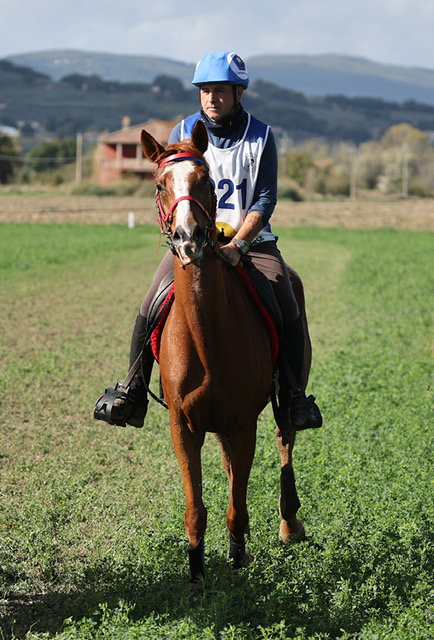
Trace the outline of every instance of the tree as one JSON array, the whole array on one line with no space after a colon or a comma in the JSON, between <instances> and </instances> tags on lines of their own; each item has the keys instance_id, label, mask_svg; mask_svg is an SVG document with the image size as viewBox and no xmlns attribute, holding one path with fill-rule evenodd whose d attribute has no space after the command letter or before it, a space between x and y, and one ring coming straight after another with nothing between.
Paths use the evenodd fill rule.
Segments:
<instances>
[{"instance_id":1,"label":"tree","mask_svg":"<svg viewBox=\"0 0 434 640\"><path fill-rule=\"evenodd\" d=\"M434 188L434 151L429 135L407 123L402 123L389 128L378 143L377 153L381 156L384 167L384 175L386 179L386 185L389 191L399 191L402 186L404 170L406 166L407 177L409 181L408 190L410 194L414 193L420 195L431 195Z\"/></svg>"},{"instance_id":2,"label":"tree","mask_svg":"<svg viewBox=\"0 0 434 640\"><path fill-rule=\"evenodd\" d=\"M20 156L18 147L14 140L9 136L0 132L0 183L3 184L10 182L15 172L17 163L14 158Z\"/></svg>"},{"instance_id":3,"label":"tree","mask_svg":"<svg viewBox=\"0 0 434 640\"><path fill-rule=\"evenodd\" d=\"M75 89L83 91L103 91L110 92L120 88L120 83L116 81L106 81L96 74L86 75L75 73L62 77L61 82L72 85Z\"/></svg>"},{"instance_id":4,"label":"tree","mask_svg":"<svg viewBox=\"0 0 434 640\"><path fill-rule=\"evenodd\" d=\"M76 139L71 137L61 139L54 139L48 142L44 141L35 146L29 153L28 157L31 162L30 166L37 172L40 172L57 167L62 164L75 161L76 155Z\"/></svg>"},{"instance_id":5,"label":"tree","mask_svg":"<svg viewBox=\"0 0 434 640\"><path fill-rule=\"evenodd\" d=\"M359 186L372 190L376 189L378 187L379 179L384 173L384 163L378 148L378 142L366 142L360 146L357 161L357 174Z\"/></svg>"},{"instance_id":6,"label":"tree","mask_svg":"<svg viewBox=\"0 0 434 640\"><path fill-rule=\"evenodd\" d=\"M313 159L307 152L301 151L289 151L284 158L286 169L286 175L302 185L303 185L306 179L308 172L314 165Z\"/></svg>"},{"instance_id":7,"label":"tree","mask_svg":"<svg viewBox=\"0 0 434 640\"><path fill-rule=\"evenodd\" d=\"M424 151L429 148L432 149L432 146L428 134L418 129L407 123L401 123L388 129L382 137L379 144L382 149L388 149L396 147L400 147L405 143L415 155Z\"/></svg>"},{"instance_id":8,"label":"tree","mask_svg":"<svg viewBox=\"0 0 434 640\"><path fill-rule=\"evenodd\" d=\"M152 89L155 93L159 93L165 98L170 98L180 100L184 99L186 92L181 81L176 78L166 75L158 75L154 80L152 84Z\"/></svg>"}]
</instances>

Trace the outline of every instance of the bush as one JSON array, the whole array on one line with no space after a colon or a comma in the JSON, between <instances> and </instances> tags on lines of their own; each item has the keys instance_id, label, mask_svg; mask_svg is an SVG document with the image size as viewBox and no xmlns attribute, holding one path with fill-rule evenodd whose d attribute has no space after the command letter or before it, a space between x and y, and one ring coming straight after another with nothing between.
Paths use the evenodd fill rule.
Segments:
<instances>
[{"instance_id":1,"label":"bush","mask_svg":"<svg viewBox=\"0 0 434 640\"><path fill-rule=\"evenodd\" d=\"M333 173L327 178L326 185L327 193L331 195L342 196L350 196L350 179L349 175Z\"/></svg>"},{"instance_id":2,"label":"bush","mask_svg":"<svg viewBox=\"0 0 434 640\"><path fill-rule=\"evenodd\" d=\"M423 197L434 197L434 191L418 177L414 177L409 181L408 190L408 194L412 196Z\"/></svg>"},{"instance_id":3,"label":"bush","mask_svg":"<svg viewBox=\"0 0 434 640\"><path fill-rule=\"evenodd\" d=\"M51 141L45 141L41 142L37 145L29 152L28 156L31 161L30 165L33 170L37 172L43 172L50 168L55 168L67 163L75 162L76 158L76 139L72 137L62 139L54 139Z\"/></svg>"},{"instance_id":4,"label":"bush","mask_svg":"<svg viewBox=\"0 0 434 640\"><path fill-rule=\"evenodd\" d=\"M12 138L6 134L0 133L0 156L4 156L4 158L0 158L0 184L6 184L10 182L15 172L16 164L12 158L19 155L18 147Z\"/></svg>"},{"instance_id":5,"label":"bush","mask_svg":"<svg viewBox=\"0 0 434 640\"><path fill-rule=\"evenodd\" d=\"M91 181L83 181L76 184L72 187L71 192L72 195L91 196L114 196L119 195L116 185L111 185L103 186Z\"/></svg>"},{"instance_id":6,"label":"bush","mask_svg":"<svg viewBox=\"0 0 434 640\"><path fill-rule=\"evenodd\" d=\"M299 190L295 187L289 187L281 191L279 191L279 198L293 200L291 201L300 202L304 200L304 199Z\"/></svg>"},{"instance_id":7,"label":"bush","mask_svg":"<svg viewBox=\"0 0 434 640\"><path fill-rule=\"evenodd\" d=\"M296 181L284 177L280 177L278 183L278 199L289 199L293 201L304 201L303 193L302 189Z\"/></svg>"},{"instance_id":8,"label":"bush","mask_svg":"<svg viewBox=\"0 0 434 640\"><path fill-rule=\"evenodd\" d=\"M133 181L115 182L105 186L92 181L83 181L74 185L71 190L71 195L82 195L116 197L141 196L153 196L155 192L155 185L153 181L147 181L131 180Z\"/></svg>"},{"instance_id":9,"label":"bush","mask_svg":"<svg viewBox=\"0 0 434 640\"><path fill-rule=\"evenodd\" d=\"M284 158L285 171L285 175L294 180L301 185L303 185L306 179L308 172L314 165L312 157L307 152L301 151L289 151Z\"/></svg>"}]
</instances>

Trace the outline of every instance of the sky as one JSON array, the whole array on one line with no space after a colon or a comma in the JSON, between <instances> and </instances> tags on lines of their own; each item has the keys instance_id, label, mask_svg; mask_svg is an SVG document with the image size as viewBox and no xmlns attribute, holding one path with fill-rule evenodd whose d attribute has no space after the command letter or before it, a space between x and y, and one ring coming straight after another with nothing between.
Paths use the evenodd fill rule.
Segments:
<instances>
[{"instance_id":1,"label":"sky","mask_svg":"<svg viewBox=\"0 0 434 640\"><path fill-rule=\"evenodd\" d=\"M140 0L0 0L0 59L15 54L56 49L69 49L139 55L153 55L190 63L195 62L211 50L224 49L235 51L244 58L265 54L313 54L334 53L356 56L387 64L434 69L434 0L218 0L211 2L204 0Z\"/></svg>"}]
</instances>

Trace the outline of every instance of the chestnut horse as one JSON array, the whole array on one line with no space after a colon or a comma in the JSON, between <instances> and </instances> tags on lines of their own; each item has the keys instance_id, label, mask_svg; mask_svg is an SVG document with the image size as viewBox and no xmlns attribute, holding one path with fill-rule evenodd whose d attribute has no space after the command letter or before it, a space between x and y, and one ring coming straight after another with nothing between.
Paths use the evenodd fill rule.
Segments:
<instances>
[{"instance_id":1,"label":"chestnut horse","mask_svg":"<svg viewBox=\"0 0 434 640\"><path fill-rule=\"evenodd\" d=\"M174 253L174 301L161 335L160 356L160 373L164 396L170 412L171 436L182 474L185 494L185 528L189 543L190 582L195 582L205 574L203 554L207 515L202 496L201 449L207 432L214 432L221 446L223 465L229 481L230 495L226 521L230 536L229 557L236 568L248 564L250 556L245 547L245 535L248 531L247 486L255 449L258 416L267 403L272 383L273 369L270 338L264 323L243 286L218 251L215 222L215 197L204 155L209 141L205 126L199 120L190 139L164 148L147 131L142 131L141 140L145 156L157 165L155 176L160 223ZM291 455L295 431L289 444L283 444L281 433L276 431L281 460L281 514L280 539L285 543L303 535L303 524L295 515L299 505L292 472Z\"/></svg>"}]
</instances>

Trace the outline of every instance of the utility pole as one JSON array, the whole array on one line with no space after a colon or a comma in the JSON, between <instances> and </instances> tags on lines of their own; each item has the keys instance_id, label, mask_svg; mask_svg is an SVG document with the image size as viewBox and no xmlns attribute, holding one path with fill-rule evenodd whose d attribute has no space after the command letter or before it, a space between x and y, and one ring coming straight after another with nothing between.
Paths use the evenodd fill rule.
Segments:
<instances>
[{"instance_id":1,"label":"utility pole","mask_svg":"<svg viewBox=\"0 0 434 640\"><path fill-rule=\"evenodd\" d=\"M408 169L409 153L409 148L408 144L404 143L402 145L402 198L407 200L408 196L408 181L409 173Z\"/></svg>"},{"instance_id":2,"label":"utility pole","mask_svg":"<svg viewBox=\"0 0 434 640\"><path fill-rule=\"evenodd\" d=\"M351 145L350 148L350 196L351 200L356 200L357 188L357 148L355 145Z\"/></svg>"},{"instance_id":3,"label":"utility pole","mask_svg":"<svg viewBox=\"0 0 434 640\"><path fill-rule=\"evenodd\" d=\"M83 133L77 133L76 142L76 182L81 182L82 178L82 170L83 148Z\"/></svg>"}]
</instances>

